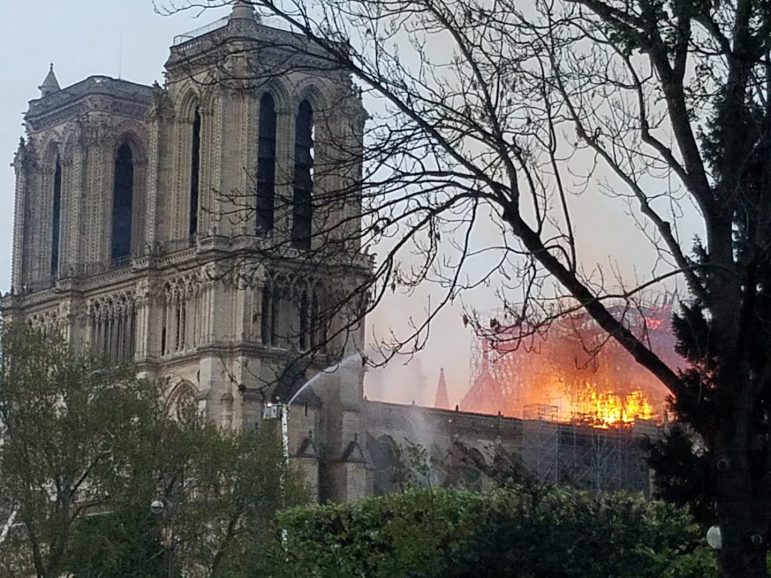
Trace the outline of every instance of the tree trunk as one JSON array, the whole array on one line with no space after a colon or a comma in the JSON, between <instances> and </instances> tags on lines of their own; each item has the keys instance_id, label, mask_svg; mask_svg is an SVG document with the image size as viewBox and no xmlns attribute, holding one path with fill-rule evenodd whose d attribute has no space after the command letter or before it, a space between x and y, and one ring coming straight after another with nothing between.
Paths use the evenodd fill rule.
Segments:
<instances>
[{"instance_id":1,"label":"tree trunk","mask_svg":"<svg viewBox=\"0 0 771 578\"><path fill-rule=\"evenodd\" d=\"M747 540L730 540L731 533L727 527L723 534L722 547L719 554L719 560L720 574L722 578L768 578L766 562L766 549L762 547L755 547ZM747 534L737 528L733 529L739 532L739 536Z\"/></svg>"},{"instance_id":2,"label":"tree trunk","mask_svg":"<svg viewBox=\"0 0 771 578\"><path fill-rule=\"evenodd\" d=\"M719 552L719 565L722 578L769 578L766 564L768 527L766 514L769 506L767 493L759 486L764 482L753 479L749 467L752 457L744 428L736 427L735 420L728 420L729 425L723 425L723 436L717 435L717 449L713 472L716 480L716 495L718 524L721 530L721 548ZM735 413L735 419L742 419ZM747 430L752 427L747 423ZM744 431L744 435L736 433Z\"/></svg>"}]
</instances>

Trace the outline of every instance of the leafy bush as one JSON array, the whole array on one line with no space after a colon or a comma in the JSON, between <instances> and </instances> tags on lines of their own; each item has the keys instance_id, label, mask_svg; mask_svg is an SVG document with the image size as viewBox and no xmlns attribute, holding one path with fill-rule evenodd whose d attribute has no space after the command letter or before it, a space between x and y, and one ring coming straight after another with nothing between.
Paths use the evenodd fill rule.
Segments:
<instances>
[{"instance_id":1,"label":"leafy bush","mask_svg":"<svg viewBox=\"0 0 771 578\"><path fill-rule=\"evenodd\" d=\"M573 490L520 487L483 494L454 490L415 490L366 500L353 504L317 505L286 511L280 519L287 532L286 555L288 575L324 578L363 577L441 577L486 576L528 578L613 578L701 578L716 575L712 556L703 543L703 532L686 510L670 504L648 501L633 495L598 496Z\"/></svg>"}]
</instances>

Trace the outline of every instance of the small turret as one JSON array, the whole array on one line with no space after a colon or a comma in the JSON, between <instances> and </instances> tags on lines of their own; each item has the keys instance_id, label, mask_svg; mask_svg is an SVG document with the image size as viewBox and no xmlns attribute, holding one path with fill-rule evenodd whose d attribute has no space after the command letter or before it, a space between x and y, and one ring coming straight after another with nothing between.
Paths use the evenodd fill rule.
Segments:
<instances>
[{"instance_id":1,"label":"small turret","mask_svg":"<svg viewBox=\"0 0 771 578\"><path fill-rule=\"evenodd\" d=\"M445 377L443 368L441 368L439 378L434 406L435 408L444 409L450 409L449 399Z\"/></svg>"},{"instance_id":2,"label":"small turret","mask_svg":"<svg viewBox=\"0 0 771 578\"><path fill-rule=\"evenodd\" d=\"M60 86L56 77L53 67L53 62L50 65L49 71L45 78L43 82L38 88L41 93L41 97L45 97L53 93L60 91Z\"/></svg>"},{"instance_id":3,"label":"small turret","mask_svg":"<svg viewBox=\"0 0 771 578\"><path fill-rule=\"evenodd\" d=\"M259 19L254 10L254 8L247 0L235 0L232 11L229 18L230 21L241 19L244 20L252 20L256 21Z\"/></svg>"}]
</instances>

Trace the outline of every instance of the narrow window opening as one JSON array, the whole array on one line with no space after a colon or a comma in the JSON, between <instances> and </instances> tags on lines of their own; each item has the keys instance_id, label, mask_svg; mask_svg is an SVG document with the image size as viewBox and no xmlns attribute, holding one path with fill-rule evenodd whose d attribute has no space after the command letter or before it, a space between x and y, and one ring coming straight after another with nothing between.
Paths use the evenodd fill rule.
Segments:
<instances>
[{"instance_id":1,"label":"narrow window opening","mask_svg":"<svg viewBox=\"0 0 771 578\"><path fill-rule=\"evenodd\" d=\"M282 305L283 287L280 285L275 287L272 296L270 314L271 314L270 325L270 346L277 347L283 346L281 341L282 335L279 326L282 321L281 309Z\"/></svg>"},{"instance_id":2,"label":"narrow window opening","mask_svg":"<svg viewBox=\"0 0 771 578\"><path fill-rule=\"evenodd\" d=\"M59 155L57 156L54 173L53 184L52 222L51 253L50 273L53 279L57 276L59 269L60 224L61 214L62 171L62 168Z\"/></svg>"},{"instance_id":3,"label":"narrow window opening","mask_svg":"<svg viewBox=\"0 0 771 578\"><path fill-rule=\"evenodd\" d=\"M274 208L276 153L276 113L274 99L269 93L265 93L260 100L259 119L257 184L256 233L260 235L266 234L273 229L274 221Z\"/></svg>"},{"instance_id":4,"label":"narrow window opening","mask_svg":"<svg viewBox=\"0 0 771 578\"><path fill-rule=\"evenodd\" d=\"M262 343L266 345L272 345L272 295L270 286L266 284L263 288L262 299L261 324L261 335Z\"/></svg>"},{"instance_id":5,"label":"narrow window opening","mask_svg":"<svg viewBox=\"0 0 771 578\"><path fill-rule=\"evenodd\" d=\"M199 197L200 175L200 156L201 134L201 116L197 107L194 114L192 130L191 157L190 191L189 234L192 240L197 234L198 230L198 213Z\"/></svg>"},{"instance_id":6,"label":"narrow window opening","mask_svg":"<svg viewBox=\"0 0 771 578\"><path fill-rule=\"evenodd\" d=\"M115 162L114 173L111 256L113 261L120 261L130 256L131 250L133 194L134 180L133 157L132 152L128 144L124 143L118 149Z\"/></svg>"},{"instance_id":7,"label":"narrow window opening","mask_svg":"<svg viewBox=\"0 0 771 578\"><path fill-rule=\"evenodd\" d=\"M308 349L309 341L309 307L307 291L303 290L300 297L299 310L299 348L302 352Z\"/></svg>"},{"instance_id":8,"label":"narrow window opening","mask_svg":"<svg viewBox=\"0 0 771 578\"><path fill-rule=\"evenodd\" d=\"M320 332L321 321L320 318L320 309L319 305L318 288L313 293L311 302L310 323L310 331L311 347L316 348L322 345L322 338Z\"/></svg>"},{"instance_id":9,"label":"narrow window opening","mask_svg":"<svg viewBox=\"0 0 771 578\"><path fill-rule=\"evenodd\" d=\"M306 99L299 105L296 122L293 210L292 243L296 248L306 250L311 248L312 201L313 183L313 110Z\"/></svg>"}]
</instances>

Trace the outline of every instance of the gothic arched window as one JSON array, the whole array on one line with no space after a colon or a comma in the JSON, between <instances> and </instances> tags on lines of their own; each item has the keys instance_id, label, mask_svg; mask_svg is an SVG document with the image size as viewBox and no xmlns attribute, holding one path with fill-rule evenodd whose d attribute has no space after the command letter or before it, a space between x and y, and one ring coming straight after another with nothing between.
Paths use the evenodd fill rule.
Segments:
<instances>
[{"instance_id":1,"label":"gothic arched window","mask_svg":"<svg viewBox=\"0 0 771 578\"><path fill-rule=\"evenodd\" d=\"M292 241L294 246L300 249L310 249L311 241L313 174L313 111L310 104L306 99L299 104L296 120L294 178Z\"/></svg>"},{"instance_id":2,"label":"gothic arched window","mask_svg":"<svg viewBox=\"0 0 771 578\"><path fill-rule=\"evenodd\" d=\"M201 116L198 108L196 108L194 114L192 129L191 156L190 190L189 199L189 234L191 238L197 234L198 230L198 215L199 193L200 169L201 122Z\"/></svg>"},{"instance_id":3,"label":"gothic arched window","mask_svg":"<svg viewBox=\"0 0 771 578\"><path fill-rule=\"evenodd\" d=\"M58 274L59 266L60 228L61 210L62 176L62 168L59 155L56 157L53 181L53 195L52 210L51 233L51 254L50 271L52 278Z\"/></svg>"},{"instance_id":4,"label":"gothic arched window","mask_svg":"<svg viewBox=\"0 0 771 578\"><path fill-rule=\"evenodd\" d=\"M119 260L130 256L132 236L132 219L134 179L133 154L128 144L124 143L117 150L114 169L111 256L113 260Z\"/></svg>"},{"instance_id":5,"label":"gothic arched window","mask_svg":"<svg viewBox=\"0 0 771 578\"><path fill-rule=\"evenodd\" d=\"M257 182L256 229L257 234L265 234L272 230L274 222L274 205L276 154L276 113L274 99L269 93L265 93L260 100L259 117Z\"/></svg>"}]
</instances>

